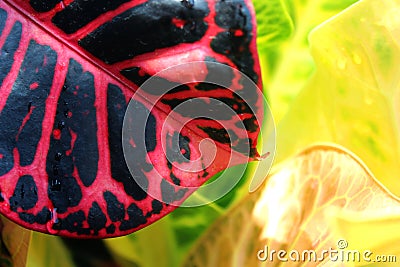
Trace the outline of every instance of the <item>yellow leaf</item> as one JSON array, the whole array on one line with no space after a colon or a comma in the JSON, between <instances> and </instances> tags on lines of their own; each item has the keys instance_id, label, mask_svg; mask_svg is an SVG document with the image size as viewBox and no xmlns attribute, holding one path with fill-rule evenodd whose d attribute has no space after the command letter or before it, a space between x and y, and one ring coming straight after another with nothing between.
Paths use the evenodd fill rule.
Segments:
<instances>
[{"instance_id":1,"label":"yellow leaf","mask_svg":"<svg viewBox=\"0 0 400 267\"><path fill-rule=\"evenodd\" d=\"M372 251L374 260L378 257L383 258L381 261L393 262L400 262L400 215L398 211L396 213L380 216L376 214L364 215L357 212L340 212L333 221L336 232L339 233L353 242L349 245L349 249L363 251Z\"/></svg>"},{"instance_id":2,"label":"yellow leaf","mask_svg":"<svg viewBox=\"0 0 400 267\"><path fill-rule=\"evenodd\" d=\"M31 231L23 228L1 216L0 219L0 229L1 235L0 246L1 250L0 257L0 265L3 266L24 267L26 264L28 250L30 241Z\"/></svg>"},{"instance_id":3,"label":"yellow leaf","mask_svg":"<svg viewBox=\"0 0 400 267\"><path fill-rule=\"evenodd\" d=\"M399 178L400 174L400 119L399 115L400 91L400 19L400 0L365 0L358 2L338 15L317 27L309 37L311 51L316 65L316 72L292 104L289 111L277 127L277 160L282 161L292 154L315 142L332 142L342 145L357 154L367 165L378 179L396 195L400 196Z\"/></svg>"},{"instance_id":4,"label":"yellow leaf","mask_svg":"<svg viewBox=\"0 0 400 267\"><path fill-rule=\"evenodd\" d=\"M184 266L198 266L202 267L229 266L288 266L350 266L368 263L364 259L374 260L376 254L364 255L364 251L354 251L355 245L362 244L364 236L368 233L368 224L364 224L363 235L354 235L354 229L347 228L346 232L338 226L344 214L357 214L360 221L366 216L370 216L390 218L395 221L389 231L396 230L400 236L399 226L400 220L390 214L400 214L400 202L377 181L366 167L356 156L342 148L325 144L312 146L278 166L273 171L262 188L246 198L211 227L192 250ZM391 233L383 230L379 234L387 236L380 239L379 247L372 242L361 248L366 250L381 247L380 253L384 253L389 241L393 242ZM384 228L385 223L378 226Z\"/></svg>"}]
</instances>

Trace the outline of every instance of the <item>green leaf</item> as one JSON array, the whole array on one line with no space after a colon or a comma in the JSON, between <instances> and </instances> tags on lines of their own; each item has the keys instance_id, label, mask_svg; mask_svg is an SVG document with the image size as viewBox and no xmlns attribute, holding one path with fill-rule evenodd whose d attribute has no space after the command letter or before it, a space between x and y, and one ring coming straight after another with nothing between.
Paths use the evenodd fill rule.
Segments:
<instances>
[{"instance_id":1,"label":"green leaf","mask_svg":"<svg viewBox=\"0 0 400 267\"><path fill-rule=\"evenodd\" d=\"M32 233L31 243L29 247L27 267L44 267L48 266L67 267L74 267L74 265L69 252L64 245L62 241L59 237L55 236L48 235L36 232Z\"/></svg>"},{"instance_id":2,"label":"green leaf","mask_svg":"<svg viewBox=\"0 0 400 267\"><path fill-rule=\"evenodd\" d=\"M395 194L400 195L399 177L400 173L400 147L399 132L400 70L399 66L400 56L400 20L398 15L400 11L400 1L390 1L366 0L358 3L339 16L327 22L314 31L310 37L311 49L318 69L315 74L293 104L290 111L278 128L277 141L277 160L282 160L308 144L318 141L331 141L342 145L359 155L379 180Z\"/></svg>"},{"instance_id":3,"label":"green leaf","mask_svg":"<svg viewBox=\"0 0 400 267\"><path fill-rule=\"evenodd\" d=\"M258 50L267 49L268 47L276 45L288 38L291 34L293 30L293 22L289 12L287 4L282 0L276 0L268 1L262 0L253 1L256 13L257 25L257 37Z\"/></svg>"},{"instance_id":4,"label":"green leaf","mask_svg":"<svg viewBox=\"0 0 400 267\"><path fill-rule=\"evenodd\" d=\"M287 23L277 25L291 25L291 36L285 40L280 39L281 42L271 43L276 45L266 45L262 36L258 37L258 42L264 87L265 91L269 98L276 122L279 122L288 111L290 105L311 76L315 68L314 63L309 51L308 36L311 30L321 23L334 16L347 7L357 1L355 0L285 0L280 2L285 11L283 17L287 19ZM257 14L259 25L259 29L268 28L275 28L283 33L288 31L289 27L265 26L263 25L267 19L261 20L261 15ZM263 14L261 6L271 2L275 3L279 1L253 0L257 12ZM259 49L265 46L267 49ZM273 24L272 21L268 24Z\"/></svg>"},{"instance_id":5,"label":"green leaf","mask_svg":"<svg viewBox=\"0 0 400 267\"><path fill-rule=\"evenodd\" d=\"M175 262L175 255L176 251L173 233L169 227L170 222L168 216L137 232L126 236L104 240L110 250L121 262L123 266L138 266L142 267L163 266L176 266Z\"/></svg>"}]
</instances>

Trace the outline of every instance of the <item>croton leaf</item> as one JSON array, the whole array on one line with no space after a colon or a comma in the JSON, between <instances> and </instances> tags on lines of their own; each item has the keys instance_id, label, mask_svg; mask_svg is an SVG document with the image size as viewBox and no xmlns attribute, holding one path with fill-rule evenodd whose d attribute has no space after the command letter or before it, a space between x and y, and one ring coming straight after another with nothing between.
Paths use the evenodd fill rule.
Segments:
<instances>
[{"instance_id":1,"label":"croton leaf","mask_svg":"<svg viewBox=\"0 0 400 267\"><path fill-rule=\"evenodd\" d=\"M249 1L159 1L155 0L85 1L8 0L0 2L0 126L0 212L12 220L30 229L48 233L74 237L107 237L123 235L139 229L157 220L174 209L198 187L218 172L235 164L244 163L257 158L256 143L263 111L260 71L255 44L255 21L254 12Z\"/></svg>"},{"instance_id":2,"label":"croton leaf","mask_svg":"<svg viewBox=\"0 0 400 267\"><path fill-rule=\"evenodd\" d=\"M331 262L328 254L323 254L324 250L332 250L345 251L349 245L362 243L362 238L358 236L343 235L345 231L337 231L332 222L340 221L344 214L356 214L361 218L367 217L372 214L376 216L387 216L400 211L400 202L377 181L366 167L356 156L340 147L326 144L311 146L299 154L278 165L269 176L262 189L251 194L213 225L199 241L188 257L185 266L265 266L277 266L283 263L289 266L315 266L322 264L337 266L353 264L350 258L349 262L333 261L340 253L334 254ZM313 251L310 259L303 260L296 258L296 254L290 251L298 251L301 257L303 251ZM289 260L285 263L278 260L277 254L270 254L273 250L277 253L280 249L288 252L282 256ZM374 254L371 254L369 260L374 260ZM365 262L362 254L359 262Z\"/></svg>"}]
</instances>

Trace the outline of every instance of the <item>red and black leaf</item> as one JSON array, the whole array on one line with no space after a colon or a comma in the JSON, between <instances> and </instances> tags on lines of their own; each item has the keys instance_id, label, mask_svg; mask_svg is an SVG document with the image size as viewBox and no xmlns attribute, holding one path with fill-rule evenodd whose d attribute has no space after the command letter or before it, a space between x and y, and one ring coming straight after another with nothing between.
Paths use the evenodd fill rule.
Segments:
<instances>
[{"instance_id":1,"label":"red and black leaf","mask_svg":"<svg viewBox=\"0 0 400 267\"><path fill-rule=\"evenodd\" d=\"M185 1L133 0L63 0L4 0L0 5L0 212L15 222L33 230L72 237L111 237L131 233L159 219L170 212L211 176L233 164L243 163L258 156L255 148L260 126L256 118L263 115L260 72L255 43L255 20L251 4L246 0L223 1L219 0ZM168 91L155 87L139 87L158 72L171 66L191 62L203 62L188 71L177 73L167 72L156 77L161 84L173 89ZM211 164L206 164L199 144L206 137L216 142L216 155ZM245 79L241 72L215 69L215 62L227 65L246 74L251 80ZM122 128L128 127L130 145L124 150ZM235 116L227 114L215 104L216 100L235 111ZM123 120L129 105L134 115L125 126ZM202 82L201 79L210 80L220 79L223 86ZM180 83L182 74L192 77L189 84ZM181 103L191 103L191 109L177 109ZM133 157L129 169L124 153ZM179 166L196 171L184 172ZM145 125L144 132L136 125Z\"/></svg>"}]
</instances>

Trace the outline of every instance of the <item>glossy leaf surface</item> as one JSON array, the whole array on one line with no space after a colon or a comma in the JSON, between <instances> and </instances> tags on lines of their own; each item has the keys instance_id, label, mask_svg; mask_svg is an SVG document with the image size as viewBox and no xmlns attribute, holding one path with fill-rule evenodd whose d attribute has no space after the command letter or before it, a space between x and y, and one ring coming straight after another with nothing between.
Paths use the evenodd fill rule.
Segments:
<instances>
[{"instance_id":1,"label":"glossy leaf surface","mask_svg":"<svg viewBox=\"0 0 400 267\"><path fill-rule=\"evenodd\" d=\"M255 21L253 7L245 1L222 2L214 1L199 1L194 5L185 1L99 1L94 7L92 2L77 0L66 3L50 1L10 1L1 1L1 81L0 122L2 126L0 134L0 171L1 213L27 228L48 233L76 237L107 237L123 235L139 229L157 220L170 212L214 174L231 166L257 158L256 141L260 126L255 116L262 117L262 92L256 87L261 85L260 72L255 44ZM158 86L144 86L149 77L166 68L189 62L197 62L192 69L179 68L175 71L164 72L155 78ZM222 85L215 86L202 81L217 75L223 79ZM215 66L230 66L226 72L219 73ZM185 102L190 108L176 109ZM199 145L206 138L204 151ZM228 108L232 113L225 113L221 107ZM183 78L189 84L181 84Z\"/></svg>"}]
</instances>

